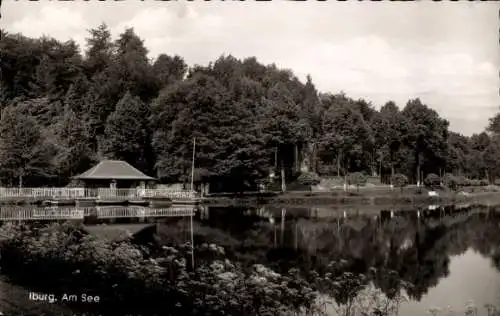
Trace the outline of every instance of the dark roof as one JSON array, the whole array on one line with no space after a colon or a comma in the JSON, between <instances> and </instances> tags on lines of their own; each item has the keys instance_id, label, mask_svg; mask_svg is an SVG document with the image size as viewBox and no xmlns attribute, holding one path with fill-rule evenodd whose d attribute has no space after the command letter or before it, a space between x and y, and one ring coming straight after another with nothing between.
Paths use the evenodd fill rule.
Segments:
<instances>
[{"instance_id":1,"label":"dark roof","mask_svg":"<svg viewBox=\"0 0 500 316\"><path fill-rule=\"evenodd\" d=\"M95 166L83 173L72 178L82 180L100 179L131 180L155 180L155 178L146 175L126 162L118 160L103 160Z\"/></svg>"}]
</instances>

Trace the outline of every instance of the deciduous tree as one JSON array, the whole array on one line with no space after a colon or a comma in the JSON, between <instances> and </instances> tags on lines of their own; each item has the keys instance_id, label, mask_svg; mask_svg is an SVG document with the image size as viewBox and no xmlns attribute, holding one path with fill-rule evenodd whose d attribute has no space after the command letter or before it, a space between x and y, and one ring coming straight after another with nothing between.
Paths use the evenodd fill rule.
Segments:
<instances>
[{"instance_id":1,"label":"deciduous tree","mask_svg":"<svg viewBox=\"0 0 500 316\"><path fill-rule=\"evenodd\" d=\"M17 179L19 187L23 185L25 179L29 183L35 181L37 177L50 177L52 169L51 162L52 156L54 152L42 135L39 127L33 118L22 114L19 110L9 105L2 111L0 121L0 168L4 182L12 182L13 179Z\"/></svg>"}]
</instances>

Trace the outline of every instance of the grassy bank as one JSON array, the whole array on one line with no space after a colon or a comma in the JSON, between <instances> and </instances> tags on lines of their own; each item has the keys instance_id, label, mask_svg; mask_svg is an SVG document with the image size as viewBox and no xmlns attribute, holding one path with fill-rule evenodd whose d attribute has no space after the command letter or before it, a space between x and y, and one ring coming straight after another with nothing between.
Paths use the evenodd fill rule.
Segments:
<instances>
[{"instance_id":1,"label":"grassy bank","mask_svg":"<svg viewBox=\"0 0 500 316\"><path fill-rule=\"evenodd\" d=\"M438 191L439 196L428 196L428 189L409 188L403 191L377 188L372 189L368 188L357 191L356 190L345 192L342 190L338 190L330 192L295 192L259 194L240 196L213 196L204 198L203 203L210 205L239 205L262 204L312 205L415 205L450 204L454 203L475 202L480 202L488 200L492 200L500 197L500 189L495 186L489 186L487 187L467 187L458 192L442 189Z\"/></svg>"},{"instance_id":2,"label":"grassy bank","mask_svg":"<svg viewBox=\"0 0 500 316\"><path fill-rule=\"evenodd\" d=\"M453 191L445 189L438 189L439 196L428 196L429 189L423 188L419 189L415 187L406 188L402 191L395 189L375 187L371 188L363 188L359 190L353 189L349 191L345 192L341 189L325 192L290 191L285 193L276 192L256 193L247 193L242 195L232 194L222 194L203 197L203 204L224 206L239 205L272 204L303 205L404 205L446 204L469 202L479 202L500 197L500 186L486 186L478 187L463 187L458 191ZM0 197L0 205L40 205L51 197Z\"/></svg>"}]
</instances>

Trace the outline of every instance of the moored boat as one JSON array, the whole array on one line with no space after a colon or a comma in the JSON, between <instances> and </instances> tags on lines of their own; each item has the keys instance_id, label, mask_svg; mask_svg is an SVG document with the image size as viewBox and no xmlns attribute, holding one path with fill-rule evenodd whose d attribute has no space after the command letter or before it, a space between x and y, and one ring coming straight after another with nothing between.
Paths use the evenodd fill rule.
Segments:
<instances>
[{"instance_id":1,"label":"moored boat","mask_svg":"<svg viewBox=\"0 0 500 316\"><path fill-rule=\"evenodd\" d=\"M197 198L192 198L194 199L184 199L172 200L172 204L177 205L197 205L199 204L201 199Z\"/></svg>"},{"instance_id":2,"label":"moored boat","mask_svg":"<svg viewBox=\"0 0 500 316\"><path fill-rule=\"evenodd\" d=\"M49 203L50 204L54 206L71 206L76 204L76 201L73 199L56 199L54 200L50 200Z\"/></svg>"},{"instance_id":3,"label":"moored boat","mask_svg":"<svg viewBox=\"0 0 500 316\"><path fill-rule=\"evenodd\" d=\"M94 198L78 198L80 199L76 199L75 202L76 206L94 206L96 203L96 199Z\"/></svg>"},{"instance_id":4,"label":"moored boat","mask_svg":"<svg viewBox=\"0 0 500 316\"><path fill-rule=\"evenodd\" d=\"M161 207L168 206L172 205L172 199L171 199L167 197L150 197L146 199L145 199L149 204L149 206L154 207Z\"/></svg>"},{"instance_id":5,"label":"moored boat","mask_svg":"<svg viewBox=\"0 0 500 316\"><path fill-rule=\"evenodd\" d=\"M96 201L97 205L127 205L128 203L128 201L123 199L99 199L97 200Z\"/></svg>"},{"instance_id":6,"label":"moored boat","mask_svg":"<svg viewBox=\"0 0 500 316\"><path fill-rule=\"evenodd\" d=\"M144 206L148 206L150 203L150 201L144 200L130 200L127 202L131 205Z\"/></svg>"}]
</instances>

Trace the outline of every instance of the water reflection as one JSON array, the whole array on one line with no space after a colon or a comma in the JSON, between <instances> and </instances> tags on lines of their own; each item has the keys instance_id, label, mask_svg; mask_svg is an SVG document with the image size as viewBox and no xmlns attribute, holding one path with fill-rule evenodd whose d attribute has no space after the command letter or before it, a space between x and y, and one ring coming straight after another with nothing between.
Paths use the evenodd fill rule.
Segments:
<instances>
[{"instance_id":1,"label":"water reflection","mask_svg":"<svg viewBox=\"0 0 500 316\"><path fill-rule=\"evenodd\" d=\"M409 314L419 311L418 315L425 313L440 296L447 297L446 304L461 308L470 299L474 299L476 304L499 303L491 300L500 296L500 287L492 288L492 281L500 285L500 214L497 208L466 205L451 206L437 206L410 211L393 209L375 211L363 209L357 210L305 208L291 208L269 207L249 209L236 209L209 208L210 217L202 221L209 227L217 229L227 235L216 242L224 244L224 240L230 240L236 256L247 258L249 262L263 262L281 271L298 266L304 271L329 272L329 262L342 260L346 263L341 270L368 276L367 284L372 283L390 299L404 291L412 302L405 305ZM481 278L477 277L474 289L468 289L466 275L470 275L474 266L464 264L468 260L476 261L476 267L481 267ZM445 295L450 289L442 280L454 280L456 295Z\"/></svg>"},{"instance_id":2,"label":"water reflection","mask_svg":"<svg viewBox=\"0 0 500 316\"><path fill-rule=\"evenodd\" d=\"M115 207L111 206L101 207L25 207L19 206L5 207L1 206L0 211L0 225L9 222L21 222L36 226L54 222L63 222L70 221L84 224L88 233L94 234L97 238L108 239L117 239L134 234L134 240L140 243L145 244L149 242L148 236L151 227L157 227L152 223L161 223L165 225L183 225L184 229L179 231L179 236L187 231L189 236L182 241L193 241L193 218L198 211L196 207L190 206L175 206L167 208L154 208L134 206L126 207ZM71 315L82 314L82 310L88 312L85 308L72 306L65 304L51 304L39 301L33 301L28 298L33 286L25 287L11 280L5 275L0 275L0 315ZM194 252L190 261L194 263ZM5 239L10 236L0 236ZM186 225L186 216L189 221ZM89 305L89 309L95 307Z\"/></svg>"},{"instance_id":3,"label":"water reflection","mask_svg":"<svg viewBox=\"0 0 500 316\"><path fill-rule=\"evenodd\" d=\"M457 312L471 299L480 307L487 303L500 304L500 208L462 204L453 206L434 206L416 209L322 208L280 207L276 206L231 208L225 207L199 207L185 206L156 209L141 207L46 208L1 207L0 214L1 220L78 220L89 226L104 224L111 226L127 223L157 223L162 229L154 231L155 238L163 243L191 240L193 244L214 243L225 248L228 258L249 266L256 263L261 263L281 272L298 267L305 276L313 270L322 275L330 274L332 283L323 290L343 305L375 289L388 299L398 299L407 296L410 301L398 307L401 315L424 315L433 305L445 308L450 304ZM190 216L190 223L177 219ZM201 252L195 260L203 260ZM342 278L346 273L350 275L349 279Z\"/></svg>"},{"instance_id":4,"label":"water reflection","mask_svg":"<svg viewBox=\"0 0 500 316\"><path fill-rule=\"evenodd\" d=\"M130 219L133 218L154 218L171 217L194 216L197 209L192 206L176 206L165 208L155 208L135 206L130 206L126 207L122 206L88 207L32 207L12 206L8 207L2 206L0 209L0 221L29 221L33 220L37 221L72 220L83 220L87 218L109 219L124 218Z\"/></svg>"}]
</instances>

